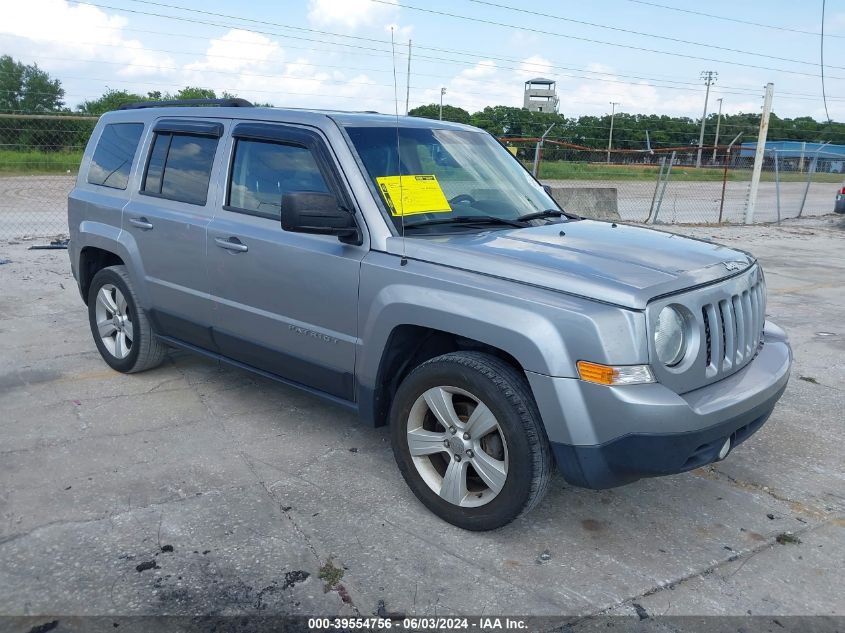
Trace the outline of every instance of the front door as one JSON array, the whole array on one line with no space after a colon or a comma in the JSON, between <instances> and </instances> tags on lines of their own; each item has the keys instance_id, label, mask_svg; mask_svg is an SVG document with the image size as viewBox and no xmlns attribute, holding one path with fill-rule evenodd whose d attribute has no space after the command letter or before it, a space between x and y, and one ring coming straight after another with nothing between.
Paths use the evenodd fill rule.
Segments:
<instances>
[{"instance_id":1,"label":"front door","mask_svg":"<svg viewBox=\"0 0 845 633\"><path fill-rule=\"evenodd\" d=\"M242 123L234 127L228 183L223 204L218 206L208 231L208 257L214 303L213 336L221 354L292 381L346 400L354 400L353 379L357 333L357 303L360 263L366 253L365 247L341 243L336 237L284 232L280 222L282 194L293 191L330 192L348 206L350 198L322 137L310 128L260 123Z\"/></svg>"}]
</instances>

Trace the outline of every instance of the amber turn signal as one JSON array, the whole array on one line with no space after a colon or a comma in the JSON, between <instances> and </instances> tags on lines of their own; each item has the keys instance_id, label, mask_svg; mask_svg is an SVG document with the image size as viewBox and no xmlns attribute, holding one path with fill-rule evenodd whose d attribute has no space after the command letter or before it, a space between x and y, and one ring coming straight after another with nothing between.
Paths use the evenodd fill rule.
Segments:
<instances>
[{"instance_id":1,"label":"amber turn signal","mask_svg":"<svg viewBox=\"0 0 845 633\"><path fill-rule=\"evenodd\" d=\"M581 360L576 363L580 379L589 382L604 385L618 385L641 384L656 382L650 368L646 365L610 366Z\"/></svg>"}]
</instances>

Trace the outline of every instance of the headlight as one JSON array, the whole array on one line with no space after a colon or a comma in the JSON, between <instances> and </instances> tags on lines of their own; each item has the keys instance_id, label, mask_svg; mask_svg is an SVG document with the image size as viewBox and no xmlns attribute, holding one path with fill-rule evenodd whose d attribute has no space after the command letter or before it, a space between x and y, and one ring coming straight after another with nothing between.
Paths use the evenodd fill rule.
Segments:
<instances>
[{"instance_id":1,"label":"headlight","mask_svg":"<svg viewBox=\"0 0 845 633\"><path fill-rule=\"evenodd\" d=\"M668 366L677 365L683 359L686 349L686 325L684 315L674 307L668 306L662 309L658 315L654 332L654 339L656 354L659 361Z\"/></svg>"}]
</instances>

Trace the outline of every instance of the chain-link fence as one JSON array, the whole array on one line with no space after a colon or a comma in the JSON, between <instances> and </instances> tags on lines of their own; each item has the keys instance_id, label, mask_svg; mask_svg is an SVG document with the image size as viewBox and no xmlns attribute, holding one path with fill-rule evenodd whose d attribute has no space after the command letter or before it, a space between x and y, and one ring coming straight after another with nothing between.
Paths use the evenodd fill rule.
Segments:
<instances>
[{"instance_id":1,"label":"chain-link fence","mask_svg":"<svg viewBox=\"0 0 845 633\"><path fill-rule=\"evenodd\" d=\"M659 223L743 223L748 209L754 152L746 147L704 149L699 168L696 148L687 147L638 151L606 151L587 148L547 138L538 153L538 139L506 137L503 141L528 168L533 170L536 156L540 180L553 186L557 198L568 210L590 217L617 217L625 221ZM0 115L0 240L30 236L51 237L67 234L66 199L74 183L84 147L96 122L96 117L61 115ZM831 213L845 176L845 155L821 148L817 154L768 150L765 156L753 220L757 222Z\"/></svg>"},{"instance_id":2,"label":"chain-link fence","mask_svg":"<svg viewBox=\"0 0 845 633\"><path fill-rule=\"evenodd\" d=\"M538 152L539 139L505 138L502 142L545 183L552 186L556 197L568 210L587 216L618 217L624 221L658 223L743 223L749 206L755 151L746 147L705 148L702 152L699 168L697 147L614 151L590 149L546 138ZM845 153L785 151L767 150L764 155L752 222L773 222L783 219L831 213L845 177Z\"/></svg>"},{"instance_id":3,"label":"chain-link fence","mask_svg":"<svg viewBox=\"0 0 845 633\"><path fill-rule=\"evenodd\" d=\"M67 196L74 184L84 148L98 118L64 115L41 115L37 116L0 114L0 239L32 236L43 237L67 235L66 204Z\"/></svg>"}]
</instances>

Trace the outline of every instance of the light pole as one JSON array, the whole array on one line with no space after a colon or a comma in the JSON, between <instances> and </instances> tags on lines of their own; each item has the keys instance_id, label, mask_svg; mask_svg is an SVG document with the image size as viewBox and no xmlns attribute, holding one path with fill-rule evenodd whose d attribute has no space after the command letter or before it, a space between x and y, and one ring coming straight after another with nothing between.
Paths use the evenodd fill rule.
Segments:
<instances>
[{"instance_id":1,"label":"light pole","mask_svg":"<svg viewBox=\"0 0 845 633\"><path fill-rule=\"evenodd\" d=\"M702 150L709 95L710 85L717 80L718 73L714 71L702 71L701 78L705 81L706 91L704 106L704 110L701 123L700 135L698 145L696 164L697 168L701 166L701 162Z\"/></svg>"},{"instance_id":2,"label":"light pole","mask_svg":"<svg viewBox=\"0 0 845 633\"><path fill-rule=\"evenodd\" d=\"M442 122L443 116L443 96L444 96L446 92L446 88L445 87L441 87L440 94L440 101L439 120L441 120Z\"/></svg>"},{"instance_id":3,"label":"light pole","mask_svg":"<svg viewBox=\"0 0 845 633\"><path fill-rule=\"evenodd\" d=\"M723 101L723 97L718 99L719 105L718 115L717 122L717 126L715 136L712 163L715 164L716 160L719 134Z\"/></svg>"},{"instance_id":4,"label":"light pole","mask_svg":"<svg viewBox=\"0 0 845 633\"><path fill-rule=\"evenodd\" d=\"M606 162L610 164L611 154L612 138L615 113L615 107L621 104L618 102L610 102L612 109L610 124L609 137L607 152L607 158Z\"/></svg>"}]
</instances>

